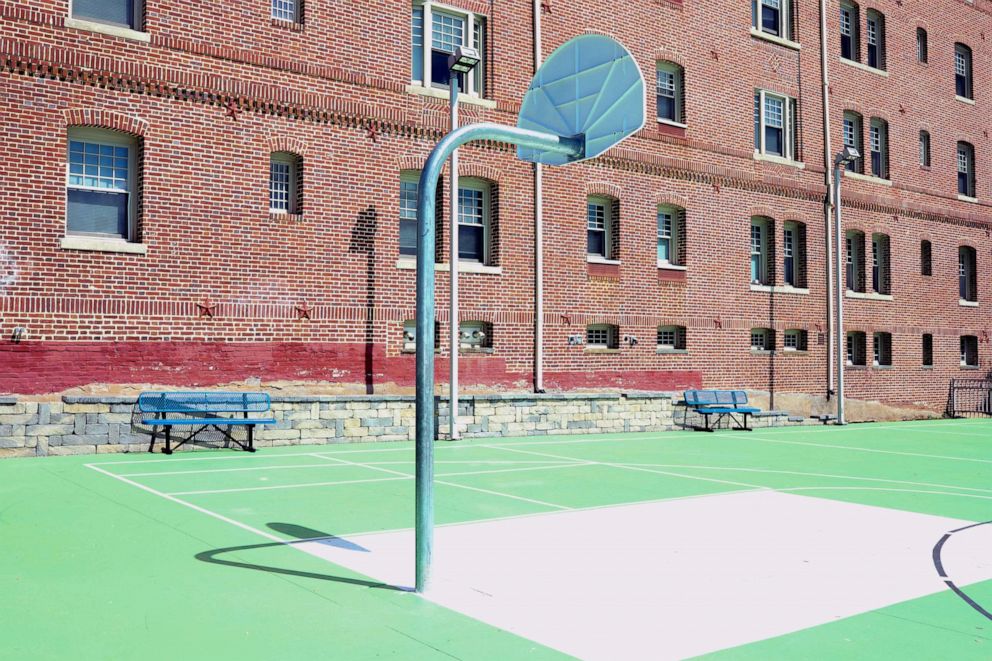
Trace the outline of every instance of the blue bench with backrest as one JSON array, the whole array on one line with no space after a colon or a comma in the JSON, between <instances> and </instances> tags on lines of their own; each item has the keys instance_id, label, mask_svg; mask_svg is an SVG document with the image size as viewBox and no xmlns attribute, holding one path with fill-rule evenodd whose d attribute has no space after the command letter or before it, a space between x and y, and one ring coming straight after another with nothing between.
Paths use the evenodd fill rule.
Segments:
<instances>
[{"instance_id":1,"label":"blue bench with backrest","mask_svg":"<svg viewBox=\"0 0 992 661\"><path fill-rule=\"evenodd\" d=\"M747 431L753 431L748 425L748 417L760 412L761 409L748 405L748 397L746 391L736 390L686 390L684 394L683 404L686 408L702 416L704 420L704 426L693 426L694 430L713 432L723 418L728 417L738 425L732 429Z\"/></svg>"},{"instance_id":2,"label":"blue bench with backrest","mask_svg":"<svg viewBox=\"0 0 992 661\"><path fill-rule=\"evenodd\" d=\"M273 424L277 421L271 416L271 398L267 393L251 392L146 392L139 395L138 408L142 416L142 424L153 426L149 452L153 452L159 426L164 428L165 443L164 454L171 454L175 448L192 441L206 429L213 428L221 432L228 443L234 443L246 451L254 452L253 437L254 427L258 425ZM172 430L173 426L190 426L194 428L191 434L174 445L172 441ZM247 426L247 440L244 444L231 435L231 426Z\"/></svg>"}]
</instances>

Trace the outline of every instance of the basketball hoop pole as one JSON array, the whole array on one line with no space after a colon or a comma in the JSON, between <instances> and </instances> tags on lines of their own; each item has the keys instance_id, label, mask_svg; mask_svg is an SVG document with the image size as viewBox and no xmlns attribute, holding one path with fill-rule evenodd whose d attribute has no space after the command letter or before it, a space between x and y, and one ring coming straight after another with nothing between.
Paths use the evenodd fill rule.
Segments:
<instances>
[{"instance_id":1,"label":"basketball hoop pole","mask_svg":"<svg viewBox=\"0 0 992 661\"><path fill-rule=\"evenodd\" d=\"M415 528L416 538L415 591L422 594L429 584L433 542L434 509L433 504L433 445L435 437L435 366L434 362L435 314L435 230L436 188L444 164L455 149L473 141L489 141L513 144L519 147L538 149L579 158L585 150L583 137L564 137L542 132L488 123L465 126L452 131L435 146L422 171L418 191L418 209L416 347L416 507ZM452 204L457 204L457 198L453 195Z\"/></svg>"}]
</instances>

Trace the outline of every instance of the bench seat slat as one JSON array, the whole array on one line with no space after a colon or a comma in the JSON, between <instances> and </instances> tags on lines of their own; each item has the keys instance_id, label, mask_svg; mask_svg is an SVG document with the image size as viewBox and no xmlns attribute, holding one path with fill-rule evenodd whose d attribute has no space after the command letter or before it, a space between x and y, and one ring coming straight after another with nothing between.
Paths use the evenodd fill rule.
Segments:
<instances>
[{"instance_id":1,"label":"bench seat slat","mask_svg":"<svg viewBox=\"0 0 992 661\"><path fill-rule=\"evenodd\" d=\"M249 425L276 424L275 418L166 418L162 419L154 418L142 418L142 424L160 426L195 425Z\"/></svg>"}]
</instances>

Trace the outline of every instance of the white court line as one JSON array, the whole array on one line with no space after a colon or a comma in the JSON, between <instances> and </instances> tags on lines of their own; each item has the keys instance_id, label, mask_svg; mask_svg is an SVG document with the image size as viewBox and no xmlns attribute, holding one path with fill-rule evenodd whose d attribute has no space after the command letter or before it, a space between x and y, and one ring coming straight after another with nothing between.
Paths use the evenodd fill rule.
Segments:
<instances>
[{"instance_id":1,"label":"white court line","mask_svg":"<svg viewBox=\"0 0 992 661\"><path fill-rule=\"evenodd\" d=\"M616 443L629 441L631 434L619 432L604 439L601 434L578 438L570 434L562 434L560 439L546 440L547 436L536 437L532 440L512 441L504 444L483 446L472 443L458 445L445 443L434 445L437 451L466 450L481 447L506 447L579 444L590 443ZM256 460L261 461L283 457L304 456L313 452L284 452L277 455L241 455L223 456L210 452L208 456L196 457L177 457L137 460L107 461L87 465L98 466L111 466L135 464L221 460ZM947 422L939 420L931 423L914 425L900 422L882 424L874 423L870 429L894 430L907 429L929 429L948 427L981 427L983 422ZM867 427L859 423L843 426L828 426L824 428L812 428L805 426L770 428L759 430L793 434L830 433L836 431L866 431ZM414 448L411 442L401 442L403 447L377 448L359 448L343 450L331 449L336 445L354 445L350 444L328 444L307 446L307 450L316 447L327 448L321 451L330 454L413 452ZM680 434L677 438L684 439L692 430L674 430L654 434L637 432L636 440L674 440L673 436ZM491 443L492 439L483 437L475 440ZM974 435L986 437L985 433Z\"/></svg>"},{"instance_id":2,"label":"white court line","mask_svg":"<svg viewBox=\"0 0 992 661\"><path fill-rule=\"evenodd\" d=\"M455 487L478 492L531 503L554 508L561 510L572 510L573 508L543 501L485 489L439 480L435 476L434 483ZM322 457L329 460L342 462L353 465L395 474L406 475L389 469L349 461L330 456L325 456L319 453L314 453L314 456Z\"/></svg>"},{"instance_id":3,"label":"white court line","mask_svg":"<svg viewBox=\"0 0 992 661\"><path fill-rule=\"evenodd\" d=\"M657 474L695 480L725 484L736 486L742 486L757 489L763 489L768 488L761 485L757 485L735 481L724 480L687 475L673 472L656 470L644 468L635 468L625 464L604 462L589 462L590 464ZM584 460L568 457L561 457L547 453L529 451L506 447L507 451L551 457L556 457L573 461L582 461ZM489 446L498 449L503 449L503 446Z\"/></svg>"},{"instance_id":4,"label":"white court line","mask_svg":"<svg viewBox=\"0 0 992 661\"><path fill-rule=\"evenodd\" d=\"M813 443L764 438L749 434L745 435L739 435L735 437L745 440L755 440L764 442L826 448L895 455L968 462L983 463L992 464L992 460L958 457L952 456L905 452L890 450L886 450L817 443Z\"/></svg>"},{"instance_id":5,"label":"white court line","mask_svg":"<svg viewBox=\"0 0 992 661\"><path fill-rule=\"evenodd\" d=\"M852 480L859 480L916 486L922 486L992 493L992 489L975 488L935 483L919 482L860 476L843 475L764 469L725 467L727 466L711 466L672 464L627 463L623 466L654 467L667 468L690 469L778 474Z\"/></svg>"},{"instance_id":6,"label":"white court line","mask_svg":"<svg viewBox=\"0 0 992 661\"><path fill-rule=\"evenodd\" d=\"M947 492L924 490L902 489L879 487L835 486L825 486L821 487L795 487L774 489L777 491L787 492L798 491L871 491L894 492L951 496L992 500L992 496L987 496L975 494Z\"/></svg>"},{"instance_id":7,"label":"white court line","mask_svg":"<svg viewBox=\"0 0 992 661\"><path fill-rule=\"evenodd\" d=\"M173 492L167 495L177 496L204 495L249 492L294 489L311 487L334 486L403 480L413 480L414 476L404 476L406 477L375 478L326 482L322 482L254 487L245 487L210 490L200 490L177 492Z\"/></svg>"},{"instance_id":8,"label":"white court line","mask_svg":"<svg viewBox=\"0 0 992 661\"><path fill-rule=\"evenodd\" d=\"M305 464L270 466L259 466L236 468L203 469L180 471L158 471L134 473L119 473L118 475L129 477L146 477L222 473L252 471L296 469L324 469L337 466L323 462L318 464ZM538 464L543 465L560 464L560 461L526 461L478 460L474 461L436 461L435 465L454 465L475 464L498 465L529 465ZM369 462L369 465L379 466L384 465L412 465L411 461L389 461L387 462Z\"/></svg>"}]
</instances>

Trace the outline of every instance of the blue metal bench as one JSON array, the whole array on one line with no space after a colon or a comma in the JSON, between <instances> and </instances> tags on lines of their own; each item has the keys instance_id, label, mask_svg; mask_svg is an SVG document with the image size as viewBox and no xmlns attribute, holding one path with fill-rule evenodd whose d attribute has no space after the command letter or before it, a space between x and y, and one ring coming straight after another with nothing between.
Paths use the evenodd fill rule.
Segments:
<instances>
[{"instance_id":1,"label":"blue metal bench","mask_svg":"<svg viewBox=\"0 0 992 661\"><path fill-rule=\"evenodd\" d=\"M142 424L153 426L149 452L153 452L159 427L164 427L165 443L164 454L171 454L175 448L192 441L206 429L213 428L222 433L228 442L233 442L246 451L254 452L253 433L255 425L275 424L276 420L270 415L271 399L267 393L249 392L146 392L139 395L138 408L142 415ZM195 428L191 434L173 446L172 441L172 426L191 426ZM230 435L231 426L247 426L247 442L243 443Z\"/></svg>"},{"instance_id":2,"label":"blue metal bench","mask_svg":"<svg viewBox=\"0 0 992 661\"><path fill-rule=\"evenodd\" d=\"M748 425L748 417L762 410L748 405L748 397L745 391L715 390L687 390L681 403L685 408L703 416L704 426L693 425L693 430L713 432L723 418L728 417L738 425L730 429L749 431L753 430Z\"/></svg>"}]
</instances>

